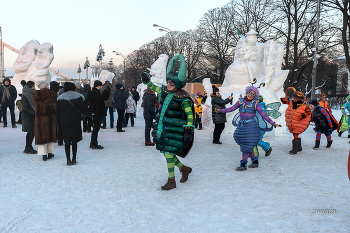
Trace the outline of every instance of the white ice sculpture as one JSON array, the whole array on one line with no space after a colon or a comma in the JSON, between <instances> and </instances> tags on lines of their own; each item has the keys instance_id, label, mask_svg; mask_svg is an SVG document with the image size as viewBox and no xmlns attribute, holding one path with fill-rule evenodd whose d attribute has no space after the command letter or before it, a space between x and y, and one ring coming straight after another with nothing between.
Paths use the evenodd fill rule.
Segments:
<instances>
[{"instance_id":1,"label":"white ice sculpture","mask_svg":"<svg viewBox=\"0 0 350 233\"><path fill-rule=\"evenodd\" d=\"M151 80L155 85L160 86L166 85L166 74L167 62L169 58L166 54L161 54L157 60L150 66L152 67L147 69L149 70L151 76ZM138 111L141 110L141 105L144 92L145 89L147 89L147 86L142 83L137 86L137 91L139 92L141 101L138 102Z\"/></svg>"},{"instance_id":2,"label":"white ice sculpture","mask_svg":"<svg viewBox=\"0 0 350 233\"><path fill-rule=\"evenodd\" d=\"M262 87L258 90L263 97L266 104L274 102L280 102L279 98L284 96L283 85L288 75L289 70L281 70L283 56L284 54L284 47L282 44L278 44L274 41L270 40L265 43L257 43L257 34L254 30L250 30L247 34L246 37L242 36L237 43L234 60L225 73L225 79L222 86L219 89L223 99L227 98L232 92L233 98L233 104L237 101L239 97L245 95L245 88L251 84L254 78L256 78L258 83L254 86L259 86L260 83L265 83L265 87ZM278 128L274 131L277 135L286 132L284 117L284 113L287 106L282 104L279 110L283 115L277 119L272 119L277 123L283 126L282 128ZM227 114L227 122L224 133L233 133L235 128L232 124L232 119L238 111L238 110ZM204 79L203 84L207 93L212 93L210 79ZM208 97L207 104L211 101Z\"/></svg>"},{"instance_id":3,"label":"white ice sculpture","mask_svg":"<svg viewBox=\"0 0 350 233\"><path fill-rule=\"evenodd\" d=\"M106 70L102 70L102 73L101 71L99 79L103 84L107 81L109 81L111 83L113 82L114 74L115 73L112 73Z\"/></svg>"},{"instance_id":4,"label":"white ice sculpture","mask_svg":"<svg viewBox=\"0 0 350 233\"><path fill-rule=\"evenodd\" d=\"M40 80L44 80L49 83L51 80L51 76L49 71L49 67L52 62L54 58L53 51L53 45L47 42L40 45L38 41L34 40L31 40L21 47L19 54L17 58L14 63L14 69L15 75L11 83L16 87L18 92L21 93L22 89L20 82L21 80L38 82Z\"/></svg>"}]
</instances>

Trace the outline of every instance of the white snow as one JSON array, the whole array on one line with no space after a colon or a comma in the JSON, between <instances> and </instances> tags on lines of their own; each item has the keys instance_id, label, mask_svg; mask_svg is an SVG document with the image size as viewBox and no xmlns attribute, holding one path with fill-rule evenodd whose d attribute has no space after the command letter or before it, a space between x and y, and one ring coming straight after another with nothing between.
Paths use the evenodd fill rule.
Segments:
<instances>
[{"instance_id":1,"label":"white snow","mask_svg":"<svg viewBox=\"0 0 350 233\"><path fill-rule=\"evenodd\" d=\"M325 149L326 137L322 135L320 150L313 150L315 135L311 125L301 136L303 151L295 155L287 154L291 147L292 136L289 132L284 136L268 139L273 148L272 154L266 158L261 150L258 168L240 172L234 171L242 157L238 146L234 141L231 134L222 135L222 145L212 145L212 130L206 129L195 132L195 145L186 159L179 159L185 164L193 168L188 181L182 185L179 181L181 176L176 168L177 189L163 192L160 188L167 180L166 158L153 147L144 147L144 129L143 116L139 112L134 128L127 127L125 133L117 133L115 129L101 129L98 142L106 148L102 150L92 150L88 148L91 134L83 133L84 138L78 145L77 165L70 167L66 166L64 147L55 146L55 158L45 162L41 160L41 155L30 155L22 153L25 145L25 133L21 131L21 125L16 129L0 127L0 232L154 232L349 232L350 226L349 219L350 215L349 204L350 184L347 175L347 160L349 153L349 142L346 131L340 139L334 131L333 136L334 141L331 149ZM334 209L332 214L315 213L315 210ZM340 111L335 111L336 118L339 119Z\"/></svg>"}]
</instances>

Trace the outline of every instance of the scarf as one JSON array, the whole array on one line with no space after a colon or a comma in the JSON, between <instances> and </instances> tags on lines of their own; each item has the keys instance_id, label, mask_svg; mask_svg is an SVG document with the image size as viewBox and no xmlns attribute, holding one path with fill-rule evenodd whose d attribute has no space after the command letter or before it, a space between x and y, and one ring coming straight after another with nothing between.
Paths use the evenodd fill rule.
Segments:
<instances>
[{"instance_id":1,"label":"scarf","mask_svg":"<svg viewBox=\"0 0 350 233\"><path fill-rule=\"evenodd\" d=\"M4 86L4 92L2 98L2 104L5 103L6 98L10 100L10 96L9 89L10 86L6 87L4 84L3 88Z\"/></svg>"},{"instance_id":2,"label":"scarf","mask_svg":"<svg viewBox=\"0 0 350 233\"><path fill-rule=\"evenodd\" d=\"M24 96L27 98L30 104L30 105L35 112L35 108L33 102L33 92L36 90L29 87L27 85L23 87L22 94Z\"/></svg>"}]
</instances>

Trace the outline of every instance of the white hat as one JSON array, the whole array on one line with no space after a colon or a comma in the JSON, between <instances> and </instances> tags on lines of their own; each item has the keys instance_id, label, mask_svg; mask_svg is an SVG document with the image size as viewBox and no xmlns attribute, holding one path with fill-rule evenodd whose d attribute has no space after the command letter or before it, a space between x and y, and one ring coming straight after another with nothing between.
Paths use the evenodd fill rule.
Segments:
<instances>
[{"instance_id":1,"label":"white hat","mask_svg":"<svg viewBox=\"0 0 350 233\"><path fill-rule=\"evenodd\" d=\"M37 86L39 89L48 88L49 86L49 85L46 81L42 80L40 80L37 82Z\"/></svg>"}]
</instances>

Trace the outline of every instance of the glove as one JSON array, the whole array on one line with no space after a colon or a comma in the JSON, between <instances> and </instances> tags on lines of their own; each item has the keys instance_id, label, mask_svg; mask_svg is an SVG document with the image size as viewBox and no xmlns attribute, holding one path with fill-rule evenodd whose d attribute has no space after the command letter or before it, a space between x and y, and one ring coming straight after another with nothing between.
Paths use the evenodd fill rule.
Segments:
<instances>
[{"instance_id":1,"label":"glove","mask_svg":"<svg viewBox=\"0 0 350 233\"><path fill-rule=\"evenodd\" d=\"M328 124L330 128L333 128L333 126L331 122L330 124Z\"/></svg>"},{"instance_id":2,"label":"glove","mask_svg":"<svg viewBox=\"0 0 350 233\"><path fill-rule=\"evenodd\" d=\"M146 72L144 72L141 76L141 80L143 84L148 84L150 80L150 75Z\"/></svg>"},{"instance_id":3,"label":"glove","mask_svg":"<svg viewBox=\"0 0 350 233\"><path fill-rule=\"evenodd\" d=\"M218 109L214 108L214 112L219 113L220 111L220 109Z\"/></svg>"},{"instance_id":4,"label":"glove","mask_svg":"<svg viewBox=\"0 0 350 233\"><path fill-rule=\"evenodd\" d=\"M279 127L283 127L280 125L275 123L274 126L274 128Z\"/></svg>"},{"instance_id":5,"label":"glove","mask_svg":"<svg viewBox=\"0 0 350 233\"><path fill-rule=\"evenodd\" d=\"M193 138L193 128L191 127L184 127L184 148L185 148L189 145L190 145L191 142Z\"/></svg>"}]
</instances>

